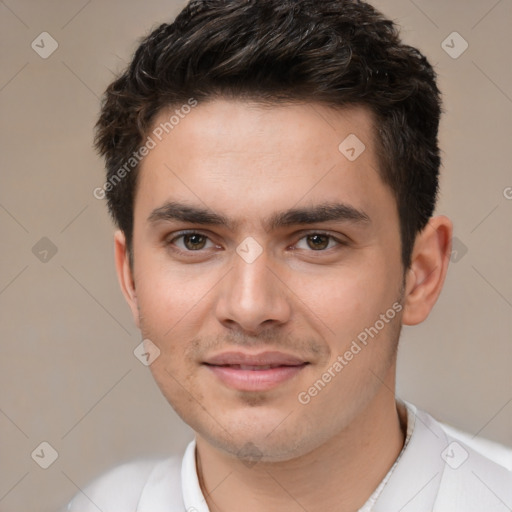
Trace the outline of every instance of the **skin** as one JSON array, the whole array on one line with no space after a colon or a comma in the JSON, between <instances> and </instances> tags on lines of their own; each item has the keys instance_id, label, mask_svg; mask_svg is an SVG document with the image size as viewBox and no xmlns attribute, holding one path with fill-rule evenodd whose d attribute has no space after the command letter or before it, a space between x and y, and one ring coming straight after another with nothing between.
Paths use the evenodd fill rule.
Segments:
<instances>
[{"instance_id":1,"label":"skin","mask_svg":"<svg viewBox=\"0 0 512 512\"><path fill-rule=\"evenodd\" d=\"M144 159L140 171L134 209L133 270L130 266L123 232L115 233L115 259L121 287L144 338L150 339L161 352L150 368L165 398L197 435L196 459L201 487L211 511L352 511L362 506L390 468L404 445L404 411L395 401L396 350L401 324L415 325L426 319L442 288L449 260L452 224L445 216L435 216L417 237L409 270L402 269L398 211L392 193L379 177L371 113L361 106L336 110L317 104L276 105L269 109L250 101L217 99L196 106ZM225 385L202 363L214 354L233 349L254 353L273 349L297 356L310 363L292 378L267 391L237 391ZM298 394L309 389L350 347L353 340L398 302L403 308L308 404L299 403ZM312 207L340 202L366 214L367 222L345 219L271 227L265 222L279 211ZM190 220L147 220L167 202L183 203L225 216L231 225L212 225ZM367 147L352 163L337 148L349 134L355 134ZM248 236L256 240L263 252L250 264L235 251ZM180 238L180 231L187 229L207 237ZM163 112L155 125L169 116Z\"/></svg>"}]
</instances>

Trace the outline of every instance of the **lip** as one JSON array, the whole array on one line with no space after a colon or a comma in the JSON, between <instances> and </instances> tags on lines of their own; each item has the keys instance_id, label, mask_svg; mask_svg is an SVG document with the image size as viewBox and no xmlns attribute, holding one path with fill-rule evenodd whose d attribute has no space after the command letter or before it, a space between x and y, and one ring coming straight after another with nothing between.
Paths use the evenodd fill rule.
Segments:
<instances>
[{"instance_id":1,"label":"lip","mask_svg":"<svg viewBox=\"0 0 512 512\"><path fill-rule=\"evenodd\" d=\"M306 361L295 356L277 351L269 351L252 354L238 351L222 352L209 358L204 363L217 366L234 365L261 366L294 366L306 363Z\"/></svg>"},{"instance_id":2,"label":"lip","mask_svg":"<svg viewBox=\"0 0 512 512\"><path fill-rule=\"evenodd\" d=\"M250 354L242 352L226 352L213 356L203 363L209 370L227 386L234 389L244 391L264 391L269 390L291 379L303 370L310 363L295 356L279 352L265 352L254 354Z\"/></svg>"}]
</instances>

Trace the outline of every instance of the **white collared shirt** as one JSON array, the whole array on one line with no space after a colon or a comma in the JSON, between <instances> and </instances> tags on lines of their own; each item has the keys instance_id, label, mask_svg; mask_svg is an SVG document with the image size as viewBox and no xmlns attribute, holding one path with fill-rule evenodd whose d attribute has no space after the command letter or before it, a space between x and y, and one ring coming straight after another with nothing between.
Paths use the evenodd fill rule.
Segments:
<instances>
[{"instance_id":1,"label":"white collared shirt","mask_svg":"<svg viewBox=\"0 0 512 512\"><path fill-rule=\"evenodd\" d=\"M407 403L407 434L403 449L389 472L359 512L510 512L512 508L512 472L498 463L487 458L461 440L471 440L469 436L457 436L457 431L451 429L449 436L444 428L429 415ZM182 458L177 457L156 461L139 461L119 466L98 479L76 496L68 506L68 512L138 512L210 512L199 484L195 460L195 441L191 441ZM493 443L489 444L475 442L475 447L482 452L488 451L503 464L512 462L512 450Z\"/></svg>"}]
</instances>

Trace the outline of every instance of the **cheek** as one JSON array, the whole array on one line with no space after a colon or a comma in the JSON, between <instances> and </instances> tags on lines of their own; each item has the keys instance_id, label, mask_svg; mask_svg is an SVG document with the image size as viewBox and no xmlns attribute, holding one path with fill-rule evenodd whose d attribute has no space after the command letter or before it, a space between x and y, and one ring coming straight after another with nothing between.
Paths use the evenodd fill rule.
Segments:
<instances>
[{"instance_id":1,"label":"cheek","mask_svg":"<svg viewBox=\"0 0 512 512\"><path fill-rule=\"evenodd\" d=\"M207 317L211 312L213 295L211 291L218 279L213 273L186 266L184 270L157 261L151 262L147 260L144 268L149 269L139 276L137 291L142 336L151 340L160 349L160 355L150 367L161 388L169 391L164 394L179 394L180 385L188 386L194 375L194 365L189 356L191 340L197 337L198 332L207 321ZM139 262L142 266L143 262L140 258Z\"/></svg>"},{"instance_id":2,"label":"cheek","mask_svg":"<svg viewBox=\"0 0 512 512\"><path fill-rule=\"evenodd\" d=\"M358 269L341 268L337 271L331 270L327 276L317 276L313 279L300 279L295 288L303 291L300 295L301 302L305 304L310 311L305 313L310 317L320 319L321 329L329 339L336 339L338 343L342 345L367 327L374 324L381 314L386 312L398 298L398 283L391 270L387 273L379 272L377 262Z\"/></svg>"},{"instance_id":3,"label":"cheek","mask_svg":"<svg viewBox=\"0 0 512 512\"><path fill-rule=\"evenodd\" d=\"M158 339L173 338L176 331L182 332L184 328L196 326L200 315L211 298L208 293L216 285L212 274L199 270L190 272L191 266L185 272L170 266L149 263L146 267L152 269L145 272L137 282L137 297L142 324Z\"/></svg>"}]
</instances>

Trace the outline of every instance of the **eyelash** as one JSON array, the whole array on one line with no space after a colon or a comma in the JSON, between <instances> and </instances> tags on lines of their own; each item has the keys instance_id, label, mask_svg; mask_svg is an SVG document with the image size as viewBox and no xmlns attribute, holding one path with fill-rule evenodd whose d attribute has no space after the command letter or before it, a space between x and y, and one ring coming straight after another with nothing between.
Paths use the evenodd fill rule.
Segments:
<instances>
[{"instance_id":1,"label":"eyelash","mask_svg":"<svg viewBox=\"0 0 512 512\"><path fill-rule=\"evenodd\" d=\"M174 234L172 238L166 240L166 246L170 247L174 251L187 254L200 253L204 251L204 249L200 249L195 251L191 250L185 250L178 248L173 243L187 235L199 235L204 237L211 242L211 240L209 236L197 230L185 230ZM326 252L337 247L349 246L348 242L340 239L327 232L321 231L309 231L311 232L304 233L297 241L294 245L296 245L301 241L309 236L316 235L324 236L329 238L329 244L332 241L336 242L336 246L325 249L315 250L311 249L307 252L316 253Z\"/></svg>"}]
</instances>

